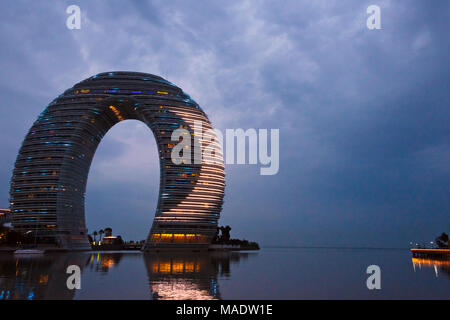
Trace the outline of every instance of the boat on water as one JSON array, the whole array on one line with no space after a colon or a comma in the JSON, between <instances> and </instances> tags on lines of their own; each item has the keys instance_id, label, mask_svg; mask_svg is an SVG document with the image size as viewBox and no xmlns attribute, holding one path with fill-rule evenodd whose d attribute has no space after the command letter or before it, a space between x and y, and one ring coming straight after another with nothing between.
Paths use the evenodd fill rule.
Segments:
<instances>
[{"instance_id":1,"label":"boat on water","mask_svg":"<svg viewBox=\"0 0 450 320\"><path fill-rule=\"evenodd\" d=\"M45 252L45 250L43 250L35 248L20 248L16 250L15 249L14 254L28 255L33 254L44 254Z\"/></svg>"},{"instance_id":2,"label":"boat on water","mask_svg":"<svg viewBox=\"0 0 450 320\"><path fill-rule=\"evenodd\" d=\"M413 258L435 258L439 259L450 260L450 248L435 248L431 249L423 248L412 248L411 251Z\"/></svg>"},{"instance_id":3,"label":"boat on water","mask_svg":"<svg viewBox=\"0 0 450 320\"><path fill-rule=\"evenodd\" d=\"M15 255L37 255L44 254L46 250L38 249L37 244L37 234L35 231L34 244L24 244L16 250L14 252ZM30 231L32 230L28 231L25 233L27 234L33 231Z\"/></svg>"},{"instance_id":4,"label":"boat on water","mask_svg":"<svg viewBox=\"0 0 450 320\"><path fill-rule=\"evenodd\" d=\"M18 250L14 251L14 254L27 254L25 255L32 254L44 254L45 251L44 250L34 249L16 249Z\"/></svg>"}]
</instances>

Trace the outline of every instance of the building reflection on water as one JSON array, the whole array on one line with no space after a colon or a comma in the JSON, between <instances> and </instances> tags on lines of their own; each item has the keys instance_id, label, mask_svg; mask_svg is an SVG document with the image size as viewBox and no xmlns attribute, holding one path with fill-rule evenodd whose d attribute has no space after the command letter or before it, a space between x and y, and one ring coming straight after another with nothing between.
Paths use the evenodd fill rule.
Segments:
<instances>
[{"instance_id":1,"label":"building reflection on water","mask_svg":"<svg viewBox=\"0 0 450 320\"><path fill-rule=\"evenodd\" d=\"M440 260L430 259L414 258L413 256L412 261L414 272L423 268L433 268L435 273L436 277L438 277L443 274L444 275L450 278L450 260Z\"/></svg>"},{"instance_id":2,"label":"building reflection on water","mask_svg":"<svg viewBox=\"0 0 450 320\"><path fill-rule=\"evenodd\" d=\"M11 300L26 299L30 300L39 299L49 299L53 300L66 299L73 299L75 291L68 289L66 283L68 276L66 270L69 265L78 265L82 271L84 267L88 263L87 256L79 253L74 254L54 255L40 255L26 256L0 255L0 300Z\"/></svg>"},{"instance_id":3,"label":"building reflection on water","mask_svg":"<svg viewBox=\"0 0 450 320\"><path fill-rule=\"evenodd\" d=\"M221 299L218 282L218 278L229 277L232 264L239 263L240 259L248 259L248 253L227 252L217 253L177 254L178 255L166 253L154 254L145 253L144 259L148 275L150 288L153 299L164 300L206 300Z\"/></svg>"},{"instance_id":4,"label":"building reflection on water","mask_svg":"<svg viewBox=\"0 0 450 320\"><path fill-rule=\"evenodd\" d=\"M232 265L237 264L242 260L246 260L252 253L227 252L203 253L160 253L120 252L96 252L94 253L82 253L48 254L37 256L0 255L0 300L32 299L75 299L76 290L68 290L66 283L68 276L66 270L69 265L78 265L83 273L92 273L101 276L107 276L109 272L119 267L122 260L134 258L136 262L142 257L147 273L149 289L148 299L221 299L218 279L230 277ZM120 274L133 280L127 270L123 270ZM82 281L82 291L84 286Z\"/></svg>"},{"instance_id":5,"label":"building reflection on water","mask_svg":"<svg viewBox=\"0 0 450 320\"><path fill-rule=\"evenodd\" d=\"M118 266L124 254L120 252L98 252L90 254L88 263L87 267L91 270L96 272L100 272L101 274L105 275L114 267Z\"/></svg>"}]
</instances>

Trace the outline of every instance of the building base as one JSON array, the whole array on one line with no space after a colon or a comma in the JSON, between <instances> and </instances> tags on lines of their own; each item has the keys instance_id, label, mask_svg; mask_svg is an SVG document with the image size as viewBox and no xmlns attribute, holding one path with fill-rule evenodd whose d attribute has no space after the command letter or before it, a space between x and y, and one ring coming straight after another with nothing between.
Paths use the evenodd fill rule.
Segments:
<instances>
[{"instance_id":1,"label":"building base","mask_svg":"<svg viewBox=\"0 0 450 320\"><path fill-rule=\"evenodd\" d=\"M57 247L64 250L73 251L89 251L92 249L87 236L85 235L73 236L75 235L63 235L65 236L61 236L57 237L57 243L58 243Z\"/></svg>"}]
</instances>

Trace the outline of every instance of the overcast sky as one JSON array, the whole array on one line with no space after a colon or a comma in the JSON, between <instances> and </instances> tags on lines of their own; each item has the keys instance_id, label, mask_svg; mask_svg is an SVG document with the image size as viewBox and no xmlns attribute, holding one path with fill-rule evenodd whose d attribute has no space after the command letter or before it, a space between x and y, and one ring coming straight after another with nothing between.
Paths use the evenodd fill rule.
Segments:
<instances>
[{"instance_id":1,"label":"overcast sky","mask_svg":"<svg viewBox=\"0 0 450 320\"><path fill-rule=\"evenodd\" d=\"M29 128L49 102L76 83L99 72L123 70L144 72L160 75L180 87L199 103L216 128L280 128L280 169L277 175L261 176L257 165L227 165L225 202L220 223L232 225L232 236L258 241L264 245L311 245L395 247L408 246L410 241L430 241L443 231L450 232L450 165L450 94L449 33L450 2L443 0L298 1L201 1L197 0L163 1L11 1L2 1L0 68L1 117L0 122L0 208L8 205L9 182L19 147ZM86 196L87 223L90 232L109 226L128 240L145 239L155 212L159 183L159 166L155 141L149 129L141 122L129 120L116 125L103 139L94 158L89 177ZM66 26L66 7L72 4L79 5L82 13L81 30L69 30ZM366 8L373 3L381 7L381 30L368 30Z\"/></svg>"}]
</instances>

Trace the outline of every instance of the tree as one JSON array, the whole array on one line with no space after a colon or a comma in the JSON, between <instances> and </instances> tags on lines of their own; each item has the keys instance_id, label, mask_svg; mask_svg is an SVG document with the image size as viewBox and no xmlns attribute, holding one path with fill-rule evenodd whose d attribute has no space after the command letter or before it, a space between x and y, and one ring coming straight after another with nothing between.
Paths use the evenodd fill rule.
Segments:
<instances>
[{"instance_id":1,"label":"tree","mask_svg":"<svg viewBox=\"0 0 450 320\"><path fill-rule=\"evenodd\" d=\"M218 235L218 243L221 243L222 245L223 241L224 227L222 226L217 229L220 231L220 235Z\"/></svg>"},{"instance_id":2,"label":"tree","mask_svg":"<svg viewBox=\"0 0 450 320\"><path fill-rule=\"evenodd\" d=\"M94 231L93 233L94 239L95 244L96 242L96 236L98 235L97 231Z\"/></svg>"},{"instance_id":3,"label":"tree","mask_svg":"<svg viewBox=\"0 0 450 320\"><path fill-rule=\"evenodd\" d=\"M104 230L102 229L100 231L99 229L99 234L100 238L99 240L101 243L102 239L102 235L104 234Z\"/></svg>"},{"instance_id":4,"label":"tree","mask_svg":"<svg viewBox=\"0 0 450 320\"><path fill-rule=\"evenodd\" d=\"M222 227L221 228L222 234L222 238L225 243L229 242L230 238L230 233L231 227L227 225L228 226Z\"/></svg>"},{"instance_id":5,"label":"tree","mask_svg":"<svg viewBox=\"0 0 450 320\"><path fill-rule=\"evenodd\" d=\"M442 233L440 236L435 239L436 243L437 244L439 248L447 248L449 245L449 237L446 233Z\"/></svg>"},{"instance_id":6,"label":"tree","mask_svg":"<svg viewBox=\"0 0 450 320\"><path fill-rule=\"evenodd\" d=\"M219 241L219 235L220 227L219 229L217 226L216 231L213 238L212 243L218 243Z\"/></svg>"},{"instance_id":7,"label":"tree","mask_svg":"<svg viewBox=\"0 0 450 320\"><path fill-rule=\"evenodd\" d=\"M116 239L118 245L119 244L123 244L124 242L121 236L119 234Z\"/></svg>"}]
</instances>

